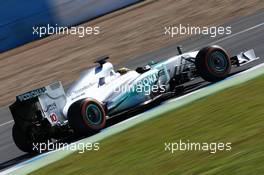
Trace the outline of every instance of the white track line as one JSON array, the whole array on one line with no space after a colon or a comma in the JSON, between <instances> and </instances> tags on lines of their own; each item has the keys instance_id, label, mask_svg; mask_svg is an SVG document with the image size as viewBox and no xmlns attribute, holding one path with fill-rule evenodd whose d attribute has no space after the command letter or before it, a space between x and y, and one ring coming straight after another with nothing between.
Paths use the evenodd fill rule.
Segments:
<instances>
[{"instance_id":1,"label":"white track line","mask_svg":"<svg viewBox=\"0 0 264 175\"><path fill-rule=\"evenodd\" d=\"M219 39L208 44L208 45L212 45L225 40L229 39L241 34L249 31L255 29L264 25L264 21L263 23L261 23L252 27L246 29L234 34L229 35L225 37Z\"/></svg>"},{"instance_id":2,"label":"white track line","mask_svg":"<svg viewBox=\"0 0 264 175\"><path fill-rule=\"evenodd\" d=\"M4 123L0 124L0 127L10 124L14 122L14 120L9 120L11 121L8 121Z\"/></svg>"}]
</instances>

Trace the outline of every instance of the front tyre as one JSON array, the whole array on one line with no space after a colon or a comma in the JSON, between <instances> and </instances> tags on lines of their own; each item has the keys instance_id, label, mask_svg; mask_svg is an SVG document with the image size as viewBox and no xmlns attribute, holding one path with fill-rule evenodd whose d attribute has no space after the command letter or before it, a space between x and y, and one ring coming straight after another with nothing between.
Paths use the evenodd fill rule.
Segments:
<instances>
[{"instance_id":1,"label":"front tyre","mask_svg":"<svg viewBox=\"0 0 264 175\"><path fill-rule=\"evenodd\" d=\"M205 80L211 82L216 82L222 80L226 78L230 72L231 68L231 63L230 58L225 50L219 46L209 46L211 47L206 47L200 50L196 57L195 63L198 74Z\"/></svg>"},{"instance_id":2,"label":"front tyre","mask_svg":"<svg viewBox=\"0 0 264 175\"><path fill-rule=\"evenodd\" d=\"M104 109L102 105L97 101L93 99L88 98L83 100L75 102L69 109L68 114L68 118L70 127L72 128L77 135L83 136L87 136L95 133L99 131L103 128L105 127L106 119L106 114Z\"/></svg>"}]
</instances>

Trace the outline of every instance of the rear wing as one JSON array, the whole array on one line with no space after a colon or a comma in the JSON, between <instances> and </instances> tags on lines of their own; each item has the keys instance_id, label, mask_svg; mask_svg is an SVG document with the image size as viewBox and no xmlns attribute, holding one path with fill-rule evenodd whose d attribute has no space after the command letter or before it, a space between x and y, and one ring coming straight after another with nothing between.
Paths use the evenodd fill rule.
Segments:
<instances>
[{"instance_id":1,"label":"rear wing","mask_svg":"<svg viewBox=\"0 0 264 175\"><path fill-rule=\"evenodd\" d=\"M14 103L9 107L15 122L23 122L28 121L32 122L35 120L42 120L45 118L48 120L51 125L63 124L65 121L62 110L66 103L66 97L64 89L61 83L62 82L55 82L53 84L33 90L29 92L19 95L16 98L16 102Z\"/></svg>"},{"instance_id":2,"label":"rear wing","mask_svg":"<svg viewBox=\"0 0 264 175\"><path fill-rule=\"evenodd\" d=\"M252 49L248 50L249 51L239 53L238 55L231 58L231 61L233 65L240 66L247 64L260 58L258 57L256 57L254 50L255 49Z\"/></svg>"}]
</instances>

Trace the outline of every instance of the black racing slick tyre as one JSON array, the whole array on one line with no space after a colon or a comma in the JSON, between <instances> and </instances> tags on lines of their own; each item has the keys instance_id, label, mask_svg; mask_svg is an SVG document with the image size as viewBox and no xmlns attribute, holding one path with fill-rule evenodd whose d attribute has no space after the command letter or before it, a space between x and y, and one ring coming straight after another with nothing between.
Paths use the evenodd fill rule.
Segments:
<instances>
[{"instance_id":1,"label":"black racing slick tyre","mask_svg":"<svg viewBox=\"0 0 264 175\"><path fill-rule=\"evenodd\" d=\"M70 127L71 127L78 136L88 136L98 132L99 131L105 127L106 119L106 115L104 107L97 101L93 99L88 98L83 100L73 103L69 109L68 114L68 119Z\"/></svg>"},{"instance_id":2,"label":"black racing slick tyre","mask_svg":"<svg viewBox=\"0 0 264 175\"><path fill-rule=\"evenodd\" d=\"M205 80L211 82L216 82L225 79L229 74L231 70L231 61L229 56L225 50L219 46L210 46L204 48L200 50L196 57L195 63L198 74L200 76Z\"/></svg>"},{"instance_id":3,"label":"black racing slick tyre","mask_svg":"<svg viewBox=\"0 0 264 175\"><path fill-rule=\"evenodd\" d=\"M38 151L34 151L33 148L33 144L32 140L28 137L26 133L25 133L15 124L14 123L12 130L12 134L14 142L18 148L24 152L31 153L35 153Z\"/></svg>"}]
</instances>

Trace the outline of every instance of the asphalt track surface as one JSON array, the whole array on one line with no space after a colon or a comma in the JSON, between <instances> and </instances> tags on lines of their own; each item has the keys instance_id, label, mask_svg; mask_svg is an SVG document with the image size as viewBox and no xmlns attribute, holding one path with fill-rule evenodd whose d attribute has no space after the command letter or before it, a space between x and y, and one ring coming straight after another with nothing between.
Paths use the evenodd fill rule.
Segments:
<instances>
[{"instance_id":1,"label":"asphalt track surface","mask_svg":"<svg viewBox=\"0 0 264 175\"><path fill-rule=\"evenodd\" d=\"M232 26L232 34L227 36L223 36L212 38L209 36L195 36L188 39L160 49L150 53L147 53L138 57L136 57L119 65L120 66L126 66L130 68L135 68L138 66L143 65L147 63L151 60L159 60L166 59L177 54L177 46L179 45L183 46L183 52L199 49L205 46L215 44L219 45L223 47L232 55L238 54L239 52L248 50L252 48L254 49L257 56L261 58L261 59L253 62L241 67L232 69L232 74L237 73L259 64L264 62L264 11L259 11L249 16L236 19L224 25L225 26ZM16 164L27 159L32 157L32 156L21 151L16 147L13 141L12 136L12 129L13 123L11 115L7 107L2 107L4 108L0 108L0 170ZM203 87L210 84L199 78L186 84L187 93L188 93Z\"/></svg>"}]
</instances>

